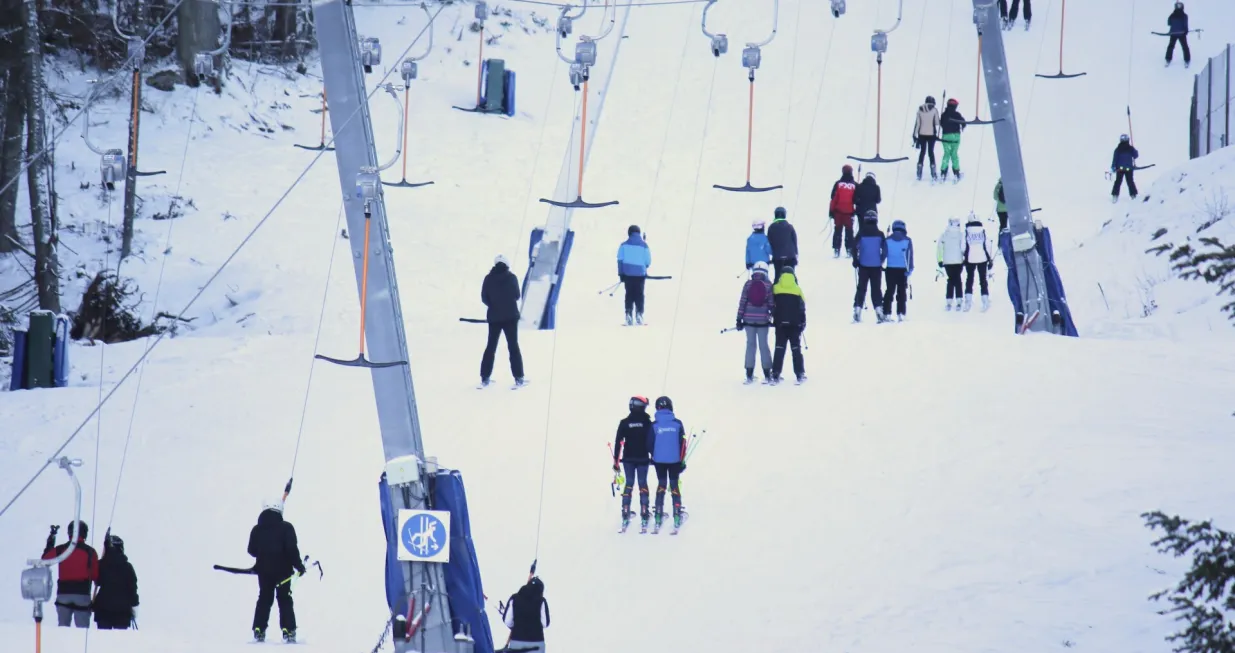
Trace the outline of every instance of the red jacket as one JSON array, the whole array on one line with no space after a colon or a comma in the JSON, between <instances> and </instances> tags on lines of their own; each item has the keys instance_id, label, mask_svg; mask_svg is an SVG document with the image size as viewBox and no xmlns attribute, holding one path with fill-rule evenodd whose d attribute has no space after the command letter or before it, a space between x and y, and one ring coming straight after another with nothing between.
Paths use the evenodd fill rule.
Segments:
<instances>
[{"instance_id":1,"label":"red jacket","mask_svg":"<svg viewBox=\"0 0 1235 653\"><path fill-rule=\"evenodd\" d=\"M829 210L829 215L835 220L838 225L850 224L856 211L854 200L857 184L851 177L843 177L833 185Z\"/></svg>"},{"instance_id":2,"label":"red jacket","mask_svg":"<svg viewBox=\"0 0 1235 653\"><path fill-rule=\"evenodd\" d=\"M77 546L67 558L58 564L57 594L88 595L92 594L92 583L98 580L99 564L98 555L94 549L85 543L84 538L78 540ZM61 555L68 548L68 542L45 550L42 559L47 560L53 559Z\"/></svg>"}]
</instances>

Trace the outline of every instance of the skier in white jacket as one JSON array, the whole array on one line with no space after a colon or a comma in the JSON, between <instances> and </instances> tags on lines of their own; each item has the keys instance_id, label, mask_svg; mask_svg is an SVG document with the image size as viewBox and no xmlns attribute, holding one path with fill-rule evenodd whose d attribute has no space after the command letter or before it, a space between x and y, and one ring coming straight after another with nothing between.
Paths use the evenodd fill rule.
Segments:
<instances>
[{"instance_id":1,"label":"skier in white jacket","mask_svg":"<svg viewBox=\"0 0 1235 653\"><path fill-rule=\"evenodd\" d=\"M947 227L937 241L937 259L939 268L946 273L947 282L945 311L961 310L963 293L961 278L961 274L965 261L965 231L959 218L950 218Z\"/></svg>"},{"instance_id":2,"label":"skier in white jacket","mask_svg":"<svg viewBox=\"0 0 1235 653\"><path fill-rule=\"evenodd\" d=\"M972 306L973 280L975 270L978 272L982 304L982 310L986 311L990 305L987 280L987 272L993 265L988 238L982 222L971 213L965 229L966 240L964 251L964 263L966 274L963 311L969 311Z\"/></svg>"}]
</instances>

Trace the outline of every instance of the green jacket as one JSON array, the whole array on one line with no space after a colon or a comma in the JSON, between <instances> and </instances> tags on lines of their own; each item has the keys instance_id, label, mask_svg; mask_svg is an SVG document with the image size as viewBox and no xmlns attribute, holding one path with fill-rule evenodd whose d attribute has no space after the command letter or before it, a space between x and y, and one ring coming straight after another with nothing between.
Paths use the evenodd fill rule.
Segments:
<instances>
[{"instance_id":1,"label":"green jacket","mask_svg":"<svg viewBox=\"0 0 1235 653\"><path fill-rule=\"evenodd\" d=\"M1002 180L1000 179L997 183L994 190L993 197L997 204L996 208L997 212L1006 212L1006 206L1003 200L1003 191Z\"/></svg>"}]
</instances>

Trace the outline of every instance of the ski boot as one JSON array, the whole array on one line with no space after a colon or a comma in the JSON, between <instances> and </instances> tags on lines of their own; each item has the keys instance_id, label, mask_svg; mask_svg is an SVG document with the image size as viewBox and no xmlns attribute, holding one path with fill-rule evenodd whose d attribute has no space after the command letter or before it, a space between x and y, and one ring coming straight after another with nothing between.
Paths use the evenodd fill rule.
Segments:
<instances>
[{"instance_id":1,"label":"ski boot","mask_svg":"<svg viewBox=\"0 0 1235 653\"><path fill-rule=\"evenodd\" d=\"M903 313L897 313L896 320L899 324L905 320L905 314Z\"/></svg>"},{"instance_id":2,"label":"ski boot","mask_svg":"<svg viewBox=\"0 0 1235 653\"><path fill-rule=\"evenodd\" d=\"M1024 22L1024 30L1029 32L1031 24L1031 20L1027 17Z\"/></svg>"},{"instance_id":3,"label":"ski boot","mask_svg":"<svg viewBox=\"0 0 1235 653\"><path fill-rule=\"evenodd\" d=\"M1187 69L1190 68L1190 61L1185 61L1184 67Z\"/></svg>"},{"instance_id":4,"label":"ski boot","mask_svg":"<svg viewBox=\"0 0 1235 653\"><path fill-rule=\"evenodd\" d=\"M853 314L853 323L860 323L861 321L862 307L854 307Z\"/></svg>"},{"instance_id":5,"label":"ski boot","mask_svg":"<svg viewBox=\"0 0 1235 653\"><path fill-rule=\"evenodd\" d=\"M640 326L644 325L644 321L643 312L638 312L635 317L635 323Z\"/></svg>"},{"instance_id":6,"label":"ski boot","mask_svg":"<svg viewBox=\"0 0 1235 653\"><path fill-rule=\"evenodd\" d=\"M990 299L988 295L984 294L981 297L981 311L986 312L990 307Z\"/></svg>"},{"instance_id":7,"label":"ski boot","mask_svg":"<svg viewBox=\"0 0 1235 653\"><path fill-rule=\"evenodd\" d=\"M478 385L478 389L482 389L489 386L491 384L491 380L487 378L482 378L480 384Z\"/></svg>"},{"instance_id":8,"label":"ski boot","mask_svg":"<svg viewBox=\"0 0 1235 653\"><path fill-rule=\"evenodd\" d=\"M799 385L803 384L807 379L806 373L796 374L796 384Z\"/></svg>"},{"instance_id":9,"label":"ski boot","mask_svg":"<svg viewBox=\"0 0 1235 653\"><path fill-rule=\"evenodd\" d=\"M957 184L962 180L963 176L962 172L958 170L954 170L953 184Z\"/></svg>"},{"instance_id":10,"label":"ski boot","mask_svg":"<svg viewBox=\"0 0 1235 653\"><path fill-rule=\"evenodd\" d=\"M919 163L916 169L916 179L921 182L923 173L923 164Z\"/></svg>"},{"instance_id":11,"label":"ski boot","mask_svg":"<svg viewBox=\"0 0 1235 653\"><path fill-rule=\"evenodd\" d=\"M517 377L511 389L517 389L526 386L528 382L525 377Z\"/></svg>"},{"instance_id":12,"label":"ski boot","mask_svg":"<svg viewBox=\"0 0 1235 653\"><path fill-rule=\"evenodd\" d=\"M296 643L296 630L282 629L283 640L285 643L292 644Z\"/></svg>"},{"instance_id":13,"label":"ski boot","mask_svg":"<svg viewBox=\"0 0 1235 653\"><path fill-rule=\"evenodd\" d=\"M634 323L633 315L628 312L625 315L625 326L632 326Z\"/></svg>"},{"instance_id":14,"label":"ski boot","mask_svg":"<svg viewBox=\"0 0 1235 653\"><path fill-rule=\"evenodd\" d=\"M946 299L945 311L951 312L953 308L953 301L950 297Z\"/></svg>"},{"instance_id":15,"label":"ski boot","mask_svg":"<svg viewBox=\"0 0 1235 653\"><path fill-rule=\"evenodd\" d=\"M654 514L654 518L653 527L651 533L654 534L658 534L663 524L664 516L663 510L657 510Z\"/></svg>"},{"instance_id":16,"label":"ski boot","mask_svg":"<svg viewBox=\"0 0 1235 653\"><path fill-rule=\"evenodd\" d=\"M881 306L877 306L875 310L877 321L877 325L888 321L889 317L885 313Z\"/></svg>"},{"instance_id":17,"label":"ski boot","mask_svg":"<svg viewBox=\"0 0 1235 653\"><path fill-rule=\"evenodd\" d=\"M840 250L841 249L838 248L834 249L834 258L839 258L840 256Z\"/></svg>"},{"instance_id":18,"label":"ski boot","mask_svg":"<svg viewBox=\"0 0 1235 653\"><path fill-rule=\"evenodd\" d=\"M935 164L932 163L930 169L931 176L932 182L936 182L939 180L939 176L937 172Z\"/></svg>"},{"instance_id":19,"label":"ski boot","mask_svg":"<svg viewBox=\"0 0 1235 653\"><path fill-rule=\"evenodd\" d=\"M972 294L965 294L964 301L962 311L966 312L970 311L972 307Z\"/></svg>"},{"instance_id":20,"label":"ski boot","mask_svg":"<svg viewBox=\"0 0 1235 653\"><path fill-rule=\"evenodd\" d=\"M622 510L622 517L621 525L619 533L624 533L628 528L630 524L631 518L631 511L627 510Z\"/></svg>"},{"instance_id":21,"label":"ski boot","mask_svg":"<svg viewBox=\"0 0 1235 653\"><path fill-rule=\"evenodd\" d=\"M1119 196L1113 194L1111 197L1111 201L1113 204L1118 202L1119 198Z\"/></svg>"},{"instance_id":22,"label":"ski boot","mask_svg":"<svg viewBox=\"0 0 1235 653\"><path fill-rule=\"evenodd\" d=\"M650 516L649 512L645 508L641 513L641 527L640 534L646 534L648 531Z\"/></svg>"},{"instance_id":23,"label":"ski boot","mask_svg":"<svg viewBox=\"0 0 1235 653\"><path fill-rule=\"evenodd\" d=\"M673 516L673 530L671 531L671 535L676 535L680 530L684 517L684 512L680 507L675 509Z\"/></svg>"},{"instance_id":24,"label":"ski boot","mask_svg":"<svg viewBox=\"0 0 1235 653\"><path fill-rule=\"evenodd\" d=\"M748 367L744 369L746 374L744 382L745 385L749 385L754 383L754 375L753 377L754 368Z\"/></svg>"},{"instance_id":25,"label":"ski boot","mask_svg":"<svg viewBox=\"0 0 1235 653\"><path fill-rule=\"evenodd\" d=\"M265 642L265 630L261 628L254 628L253 630L254 642Z\"/></svg>"},{"instance_id":26,"label":"ski boot","mask_svg":"<svg viewBox=\"0 0 1235 653\"><path fill-rule=\"evenodd\" d=\"M962 298L958 296L955 299L955 306L954 310L957 312L961 312L962 308Z\"/></svg>"},{"instance_id":27,"label":"ski boot","mask_svg":"<svg viewBox=\"0 0 1235 653\"><path fill-rule=\"evenodd\" d=\"M765 368L763 371L763 384L771 384L773 377L772 370L769 368Z\"/></svg>"}]
</instances>

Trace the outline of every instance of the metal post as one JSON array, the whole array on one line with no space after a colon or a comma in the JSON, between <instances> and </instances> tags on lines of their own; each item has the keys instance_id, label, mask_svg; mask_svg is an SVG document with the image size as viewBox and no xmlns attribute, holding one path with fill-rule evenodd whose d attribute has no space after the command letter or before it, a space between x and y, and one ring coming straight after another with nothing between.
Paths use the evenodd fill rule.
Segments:
<instances>
[{"instance_id":1,"label":"metal post","mask_svg":"<svg viewBox=\"0 0 1235 653\"><path fill-rule=\"evenodd\" d=\"M1224 99L1225 112L1224 121L1225 119L1224 134L1222 145L1224 147L1230 145L1231 139L1230 122L1231 106L1232 100L1230 83L1231 75L1231 47L1229 43L1226 47L1226 64L1225 68L1226 78L1226 87Z\"/></svg>"},{"instance_id":2,"label":"metal post","mask_svg":"<svg viewBox=\"0 0 1235 653\"><path fill-rule=\"evenodd\" d=\"M342 0L324 0L313 4L324 82L331 104L329 115L334 136L335 154L349 231L358 235L365 230L365 202L355 195L359 174L379 168L361 63L358 36L351 6ZM409 361L404 325L381 184L377 184L376 197L368 202L372 233L369 255L366 294L367 318L365 332L370 356L377 361ZM407 364L369 370L371 374L385 459L389 461L414 455L417 460L425 460L411 370ZM405 612L415 587L425 586L445 588L440 565L401 562L403 581L395 609ZM454 646L448 603L436 597L425 630L425 653L452 651ZM425 494L392 484L391 499L395 509L426 509ZM358 290L364 277L363 244L360 238L350 240ZM396 652L409 650L411 643L395 639ZM428 487L424 469L420 469L420 488Z\"/></svg>"},{"instance_id":3,"label":"metal post","mask_svg":"<svg viewBox=\"0 0 1235 653\"><path fill-rule=\"evenodd\" d=\"M131 75L131 100L129 130L128 160L125 181L121 254L121 258L128 257L131 253L136 205L136 183L138 175L138 145L140 125L140 111L142 72L141 73L142 57L138 56L132 60L133 69ZM135 51L144 53L144 46L136 38L130 42L130 57Z\"/></svg>"}]
</instances>

